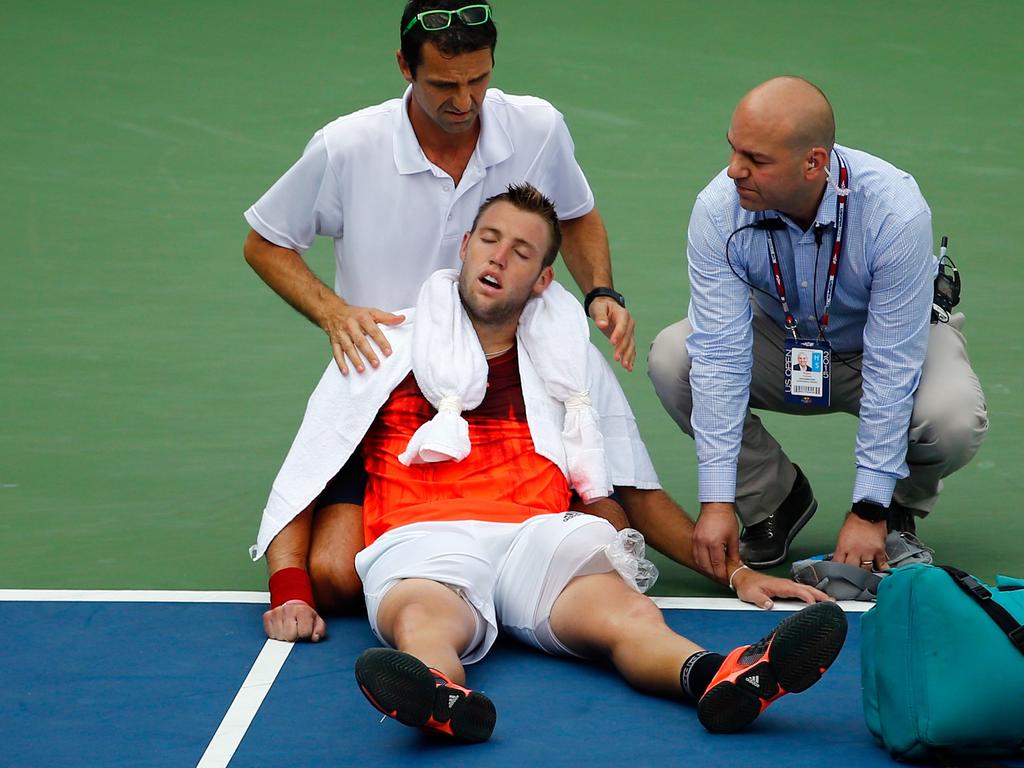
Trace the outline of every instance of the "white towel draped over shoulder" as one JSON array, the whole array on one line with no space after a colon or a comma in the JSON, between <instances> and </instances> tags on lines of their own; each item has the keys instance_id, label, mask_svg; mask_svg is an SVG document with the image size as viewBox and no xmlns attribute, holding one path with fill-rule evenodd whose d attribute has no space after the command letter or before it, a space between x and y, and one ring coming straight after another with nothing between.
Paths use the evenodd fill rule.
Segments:
<instances>
[{"instance_id":1,"label":"white towel draped over shoulder","mask_svg":"<svg viewBox=\"0 0 1024 768\"><path fill-rule=\"evenodd\" d=\"M488 373L487 361L472 323L462 307L458 291L458 272L454 270L438 270L421 287L417 302L417 320L413 330L412 367L418 387L438 413L417 429L399 460L406 465L464 459L470 452L468 424L461 414L463 410L472 410L481 403L486 392Z\"/></svg>"},{"instance_id":2,"label":"white towel draped over shoulder","mask_svg":"<svg viewBox=\"0 0 1024 768\"><path fill-rule=\"evenodd\" d=\"M394 352L378 368L342 377L332 359L309 401L301 426L270 491L251 558L260 559L275 536L312 502L356 450L384 402L412 369L420 388L438 411L449 413L466 425L460 411L475 408L484 396L488 371L483 351L458 298L453 272L445 270L430 279L435 282L426 294L448 297L436 305L402 310L407 320L398 326L380 326ZM536 452L556 464L584 499L592 500L610 493L612 484L650 490L661 486L636 426L634 415L608 363L587 338L587 321L577 300L553 282L538 299L531 300L520 322L518 360L528 424ZM433 434L407 449L423 461L469 454L468 432L450 431L451 420L445 417L441 435ZM431 326L419 337L420 324Z\"/></svg>"},{"instance_id":3,"label":"white towel draped over shoulder","mask_svg":"<svg viewBox=\"0 0 1024 768\"><path fill-rule=\"evenodd\" d=\"M556 282L552 282L542 294L528 302L521 316L517 335L543 383L546 393L566 406L562 437L570 482L586 503L609 495L612 490L607 469L603 437L600 431L588 388L589 374L589 329L586 317L578 300Z\"/></svg>"}]
</instances>

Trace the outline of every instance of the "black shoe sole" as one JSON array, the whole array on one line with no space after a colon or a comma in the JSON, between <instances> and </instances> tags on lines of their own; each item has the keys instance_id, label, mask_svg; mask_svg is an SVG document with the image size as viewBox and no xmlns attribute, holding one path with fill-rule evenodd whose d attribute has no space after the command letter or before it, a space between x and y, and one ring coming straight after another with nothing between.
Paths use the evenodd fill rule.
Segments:
<instances>
[{"instance_id":1,"label":"black shoe sole","mask_svg":"<svg viewBox=\"0 0 1024 768\"><path fill-rule=\"evenodd\" d=\"M704 728L714 733L734 733L749 725L761 712L762 698L771 698L780 688L788 693L798 693L807 689L820 679L827 668L835 661L845 642L848 627L845 615L836 603L824 602L808 607L782 621L774 631L766 662L759 662L748 669L743 677L756 672L761 679L758 688L748 687L742 677L738 682L723 681L704 694L698 705L698 716Z\"/></svg>"},{"instance_id":2,"label":"black shoe sole","mask_svg":"<svg viewBox=\"0 0 1024 768\"><path fill-rule=\"evenodd\" d=\"M361 691L376 709L406 725L417 727L425 726L434 714L438 688L434 676L424 664L411 655L391 649L375 648L364 651L355 662L355 675ZM493 703L484 695L476 691L462 698L451 709L449 723L453 736L466 742L482 742L490 738L496 722L496 713Z\"/></svg>"},{"instance_id":3,"label":"black shoe sole","mask_svg":"<svg viewBox=\"0 0 1024 768\"><path fill-rule=\"evenodd\" d=\"M740 554L745 563L752 568L757 569L767 569L778 565L784 562L788 557L788 551L791 544L795 537L813 516L816 512L818 505L817 500L812 500L811 504L808 508L797 520L787 535L781 555L773 560L767 561L758 561L744 558L742 550L742 541L740 544L741 549Z\"/></svg>"}]
</instances>

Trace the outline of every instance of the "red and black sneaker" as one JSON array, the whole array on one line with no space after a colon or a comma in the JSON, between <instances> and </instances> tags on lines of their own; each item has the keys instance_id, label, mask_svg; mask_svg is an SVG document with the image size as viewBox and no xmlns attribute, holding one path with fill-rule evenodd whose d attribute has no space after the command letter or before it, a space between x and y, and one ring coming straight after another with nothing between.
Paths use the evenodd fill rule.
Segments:
<instances>
[{"instance_id":1,"label":"red and black sneaker","mask_svg":"<svg viewBox=\"0 0 1024 768\"><path fill-rule=\"evenodd\" d=\"M491 736L496 720L494 704L483 694L455 684L441 672L428 667L412 655L391 649L373 648L362 652L355 664L355 676L361 690L373 706L386 715L406 725L431 729L467 742L484 742Z\"/></svg>"},{"instance_id":2,"label":"red and black sneaker","mask_svg":"<svg viewBox=\"0 0 1024 768\"><path fill-rule=\"evenodd\" d=\"M769 635L752 645L737 648L729 654L698 703L699 720L712 733L732 733L746 727L770 704L785 694L804 691L817 681L838 656L847 635L847 620L841 608L833 602L821 602L808 607L782 621Z\"/></svg>"}]
</instances>

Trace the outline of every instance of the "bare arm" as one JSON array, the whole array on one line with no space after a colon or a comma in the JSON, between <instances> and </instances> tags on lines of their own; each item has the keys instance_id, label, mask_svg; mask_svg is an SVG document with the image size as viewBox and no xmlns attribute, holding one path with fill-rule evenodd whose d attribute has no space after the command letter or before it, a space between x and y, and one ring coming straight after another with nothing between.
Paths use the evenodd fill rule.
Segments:
<instances>
[{"instance_id":1,"label":"bare arm","mask_svg":"<svg viewBox=\"0 0 1024 768\"><path fill-rule=\"evenodd\" d=\"M694 523L681 507L663 490L644 490L616 485L616 492L622 500L630 525L640 531L648 544L675 561L693 570L700 571L694 559L692 542Z\"/></svg>"},{"instance_id":2,"label":"bare arm","mask_svg":"<svg viewBox=\"0 0 1024 768\"><path fill-rule=\"evenodd\" d=\"M316 642L326 636L326 625L314 607L301 600L291 599L265 612L263 616L264 629L269 638L284 641L309 640ZM269 546L266 553L268 572L271 576L287 568L298 568L307 573L311 530L312 504L297 516L277 534Z\"/></svg>"},{"instance_id":3,"label":"bare arm","mask_svg":"<svg viewBox=\"0 0 1024 768\"><path fill-rule=\"evenodd\" d=\"M313 510L311 505L294 518L276 535L269 545L266 551L266 559L269 576L284 568L297 567L307 571L311 535Z\"/></svg>"},{"instance_id":4,"label":"bare arm","mask_svg":"<svg viewBox=\"0 0 1024 768\"><path fill-rule=\"evenodd\" d=\"M601 217L596 208L581 217L561 222L563 237L561 252L569 271L584 294L596 287L613 287L608 236ZM629 312L610 298L600 297L593 301L590 308L590 314L598 327L609 339L614 349L614 357L626 370L632 370L635 359L634 321Z\"/></svg>"},{"instance_id":5,"label":"bare arm","mask_svg":"<svg viewBox=\"0 0 1024 768\"><path fill-rule=\"evenodd\" d=\"M251 229L244 243L244 253L246 261L268 286L328 335L335 360L343 374L349 373L347 360L361 373L365 368L364 360L374 367L379 366L379 359L367 337L373 340L379 350L386 356L391 355L391 348L376 323L399 324L405 318L375 309L350 306L314 275L297 251L275 245Z\"/></svg>"},{"instance_id":6,"label":"bare arm","mask_svg":"<svg viewBox=\"0 0 1024 768\"><path fill-rule=\"evenodd\" d=\"M604 498L588 503L579 498L574 496L570 503L570 510L581 512L606 519L619 531L629 527L629 522L623 509L617 502L610 498Z\"/></svg>"}]
</instances>

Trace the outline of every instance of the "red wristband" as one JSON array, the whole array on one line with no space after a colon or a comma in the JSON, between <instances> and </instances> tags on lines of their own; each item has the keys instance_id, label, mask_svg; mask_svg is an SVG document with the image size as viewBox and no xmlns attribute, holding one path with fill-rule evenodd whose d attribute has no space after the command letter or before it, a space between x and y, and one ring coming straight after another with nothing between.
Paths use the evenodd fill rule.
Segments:
<instances>
[{"instance_id":1,"label":"red wristband","mask_svg":"<svg viewBox=\"0 0 1024 768\"><path fill-rule=\"evenodd\" d=\"M271 609L276 608L291 600L299 600L316 609L313 597L311 583L307 571L298 567L289 567L278 570L269 578L269 586L271 601Z\"/></svg>"}]
</instances>

